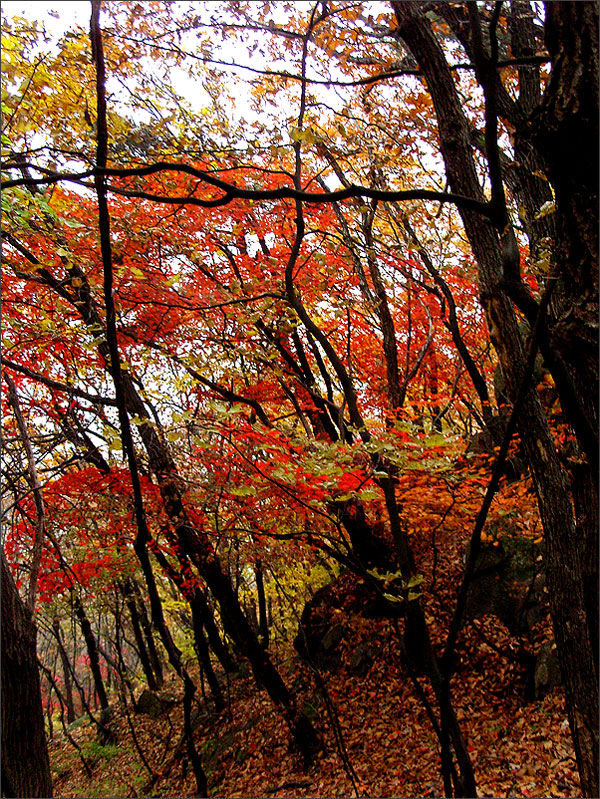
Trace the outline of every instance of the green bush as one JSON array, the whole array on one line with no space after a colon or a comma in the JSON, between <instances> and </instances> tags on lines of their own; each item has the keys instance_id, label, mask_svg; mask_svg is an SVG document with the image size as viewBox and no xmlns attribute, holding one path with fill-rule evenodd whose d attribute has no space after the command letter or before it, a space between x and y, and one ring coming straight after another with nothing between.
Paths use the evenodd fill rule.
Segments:
<instances>
[{"instance_id":1,"label":"green bush","mask_svg":"<svg viewBox=\"0 0 600 799\"><path fill-rule=\"evenodd\" d=\"M88 762L92 764L97 764L102 758L109 762L121 754L121 750L119 747L112 744L101 744L96 741L90 741L82 744L82 753Z\"/></svg>"}]
</instances>

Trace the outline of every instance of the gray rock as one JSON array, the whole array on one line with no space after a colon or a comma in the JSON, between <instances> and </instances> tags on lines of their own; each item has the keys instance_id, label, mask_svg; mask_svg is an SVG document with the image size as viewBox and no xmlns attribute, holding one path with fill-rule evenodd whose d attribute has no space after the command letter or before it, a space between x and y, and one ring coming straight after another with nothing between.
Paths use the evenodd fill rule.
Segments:
<instances>
[{"instance_id":1,"label":"gray rock","mask_svg":"<svg viewBox=\"0 0 600 799\"><path fill-rule=\"evenodd\" d=\"M150 716L152 718L158 718L175 703L176 699L170 696L160 696L145 688L136 703L136 712Z\"/></svg>"},{"instance_id":2,"label":"gray rock","mask_svg":"<svg viewBox=\"0 0 600 799\"><path fill-rule=\"evenodd\" d=\"M560 666L556 646L554 641L546 641L540 648L537 655L534 673L534 694L536 699L541 699L557 687L562 684L562 680Z\"/></svg>"},{"instance_id":3,"label":"gray rock","mask_svg":"<svg viewBox=\"0 0 600 799\"><path fill-rule=\"evenodd\" d=\"M495 541L483 544L477 559L475 574L470 589L466 612L467 618L477 618L486 614L493 614L500 618L513 635L527 634L535 624L546 618L549 608L543 568L543 547L526 539L502 531Z\"/></svg>"},{"instance_id":4,"label":"gray rock","mask_svg":"<svg viewBox=\"0 0 600 799\"><path fill-rule=\"evenodd\" d=\"M349 663L349 670L354 673L360 676L365 675L374 661L377 651L375 647L367 642L363 642L354 650Z\"/></svg>"},{"instance_id":5,"label":"gray rock","mask_svg":"<svg viewBox=\"0 0 600 799\"><path fill-rule=\"evenodd\" d=\"M336 648L344 636L344 627L339 623L334 623L326 632L321 641L321 648L325 653L329 653Z\"/></svg>"}]
</instances>

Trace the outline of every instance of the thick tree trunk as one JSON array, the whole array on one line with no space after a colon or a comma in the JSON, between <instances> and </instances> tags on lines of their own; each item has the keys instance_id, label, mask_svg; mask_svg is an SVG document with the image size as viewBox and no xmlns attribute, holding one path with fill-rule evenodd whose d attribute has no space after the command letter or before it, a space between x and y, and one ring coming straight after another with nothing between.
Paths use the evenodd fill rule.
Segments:
<instances>
[{"instance_id":1,"label":"thick tree trunk","mask_svg":"<svg viewBox=\"0 0 600 799\"><path fill-rule=\"evenodd\" d=\"M19 595L3 554L0 552L1 566L1 636L2 676L1 687L2 709L2 758L1 762L2 792L5 797L52 797L52 788L49 759L45 734L36 648L36 630L34 621Z\"/></svg>"},{"instance_id":2,"label":"thick tree trunk","mask_svg":"<svg viewBox=\"0 0 600 799\"><path fill-rule=\"evenodd\" d=\"M563 313L553 331L553 343L571 367L592 425L596 430L598 407L598 77L598 4L594 2L546 3L545 40L553 61L553 67L536 129L535 142L545 161L547 173L555 192L556 224L555 254L564 302Z\"/></svg>"},{"instance_id":3,"label":"thick tree trunk","mask_svg":"<svg viewBox=\"0 0 600 799\"><path fill-rule=\"evenodd\" d=\"M565 683L570 721L582 783L587 796L598 796L597 676L590 632L598 623L588 619L590 604L583 593L586 582L594 582L590 563L595 547L588 543L583 554L573 513L568 482L537 395L533 389L527 392L518 426L535 483L547 545L547 575L555 633ZM558 225L559 236L571 237L564 267L564 281L576 287L569 314L569 342L576 344L570 353L563 348L562 355L570 359L574 371L587 376L587 394L596 398L597 391L589 392L590 381L597 385L597 301L592 316L590 312L597 290L597 249L597 187L595 203L590 204L590 191L578 187L579 177L587 187L591 181L582 174L587 171L597 179L597 170L583 159L579 165L564 166L573 181L557 189L557 210L560 206L559 192L564 188L565 223ZM485 200L477 176L467 122L446 60L418 2L393 2L401 36L417 60L428 84L436 112L441 148L451 189L465 196ZM560 79L554 77L557 71L566 73L566 81L575 86L584 69L583 53L596 53L596 65L589 68L597 76L597 24L593 33L594 3L547 3L556 58L546 100L545 127L552 127L552 117L560 117L555 150L548 153L547 161L564 163L567 151L573 159L585 158L589 143L582 131L572 126L572 112L593 93L596 102L595 129L590 118L594 152L593 164L597 162L597 80L566 103L551 95ZM500 361L510 399L514 402L524 369L523 343L511 304L502 288L503 266L498 237L490 223L482 224L476 213L459 208L469 241L479 266L482 304L487 316L490 334ZM571 278L568 270L586 258L583 271ZM590 426L595 416L587 399L583 403ZM568 67L567 51L573 55ZM590 252L596 252L591 267Z\"/></svg>"},{"instance_id":4,"label":"thick tree trunk","mask_svg":"<svg viewBox=\"0 0 600 799\"><path fill-rule=\"evenodd\" d=\"M593 2L546 3L545 40L553 61L553 68L536 129L535 142L545 161L548 175L555 192L556 228L554 247L562 301L561 313L552 331L553 343L568 365L580 403L593 429L598 429L598 136L598 4ZM589 633L596 664L596 677L598 666L598 475L592 464L575 451L569 459L574 496Z\"/></svg>"}]
</instances>

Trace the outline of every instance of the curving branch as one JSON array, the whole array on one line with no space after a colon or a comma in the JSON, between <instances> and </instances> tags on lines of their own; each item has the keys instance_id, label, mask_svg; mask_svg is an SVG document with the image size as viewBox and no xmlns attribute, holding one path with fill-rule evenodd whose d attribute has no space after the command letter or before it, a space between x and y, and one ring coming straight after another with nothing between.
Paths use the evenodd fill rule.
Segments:
<instances>
[{"instance_id":1,"label":"curving branch","mask_svg":"<svg viewBox=\"0 0 600 799\"><path fill-rule=\"evenodd\" d=\"M104 184L104 190L123 196L139 198L167 204L180 205L190 204L208 208L224 206L237 199L268 200L290 199L311 204L333 203L353 198L365 197L384 202L395 202L413 200L428 200L444 203L450 203L480 213L486 217L492 217L492 208L488 202L459 194L425 189L397 190L385 190L353 184L343 189L327 192L313 192L303 191L300 185L282 187L275 189L246 189L217 177L210 173L187 164L162 161L147 166L136 168L119 168L100 166L79 172L67 172L48 174L40 178L25 177L1 182L0 189L4 190L19 186L47 186L61 182L70 182L89 188L94 188L96 179L111 177L141 177L162 173L174 173L188 175L209 186L223 192L221 197L207 199L199 198L192 194L172 196L156 194L139 190L122 188L108 183ZM32 168L42 171L37 166L30 164ZM94 178L94 183L89 183L88 178Z\"/></svg>"},{"instance_id":2,"label":"curving branch","mask_svg":"<svg viewBox=\"0 0 600 799\"><path fill-rule=\"evenodd\" d=\"M113 398L92 394L82 389L57 381L9 359L0 354L0 362L6 367L12 370L20 373L48 387L86 400L94 404L103 405L116 406L116 402Z\"/></svg>"}]
</instances>

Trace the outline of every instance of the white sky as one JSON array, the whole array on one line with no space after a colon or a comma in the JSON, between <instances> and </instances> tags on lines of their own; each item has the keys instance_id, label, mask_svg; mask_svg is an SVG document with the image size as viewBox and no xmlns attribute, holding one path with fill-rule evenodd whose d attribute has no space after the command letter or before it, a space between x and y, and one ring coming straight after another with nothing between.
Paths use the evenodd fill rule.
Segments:
<instances>
[{"instance_id":1,"label":"white sky","mask_svg":"<svg viewBox=\"0 0 600 799\"><path fill-rule=\"evenodd\" d=\"M74 23L84 26L88 26L91 14L91 3L86 0L71 0L71 2L48 2L44 0L30 0L30 2L23 2L23 0L1 0L2 17L23 16L29 19L34 19L48 23L49 31L55 31L59 34ZM53 17L50 11L57 15Z\"/></svg>"}]
</instances>

